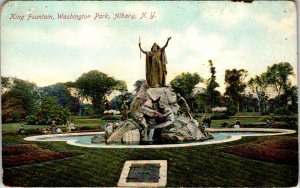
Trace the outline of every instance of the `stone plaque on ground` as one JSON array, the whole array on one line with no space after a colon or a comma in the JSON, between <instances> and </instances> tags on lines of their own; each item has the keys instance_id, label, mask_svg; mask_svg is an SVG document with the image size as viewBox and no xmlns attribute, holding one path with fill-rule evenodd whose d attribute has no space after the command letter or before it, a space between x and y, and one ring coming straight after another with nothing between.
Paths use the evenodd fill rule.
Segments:
<instances>
[{"instance_id":1,"label":"stone plaque on ground","mask_svg":"<svg viewBox=\"0 0 300 188\"><path fill-rule=\"evenodd\" d=\"M159 171L160 167L161 167L159 163L154 163L152 164L132 164L130 167L129 173L127 178L127 182L159 182Z\"/></svg>"},{"instance_id":2,"label":"stone plaque on ground","mask_svg":"<svg viewBox=\"0 0 300 188\"><path fill-rule=\"evenodd\" d=\"M162 186L166 186L167 172L167 161L163 160L142 160L140 161L126 161L123 168L118 184L118 186L134 186L144 186L148 187L155 186L153 187Z\"/></svg>"}]
</instances>

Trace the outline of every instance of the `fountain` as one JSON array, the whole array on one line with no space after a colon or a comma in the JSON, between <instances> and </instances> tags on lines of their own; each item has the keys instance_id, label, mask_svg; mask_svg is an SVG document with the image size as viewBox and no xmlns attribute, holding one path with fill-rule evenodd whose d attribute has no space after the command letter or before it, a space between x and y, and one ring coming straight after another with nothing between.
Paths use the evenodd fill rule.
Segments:
<instances>
[{"instance_id":1,"label":"fountain","mask_svg":"<svg viewBox=\"0 0 300 188\"><path fill-rule=\"evenodd\" d=\"M229 142L238 140L243 137L254 136L274 136L279 135L292 134L297 131L285 129L257 128L247 128L233 129L235 128L227 129L216 129L208 128L207 131L214 136L214 139L201 140L197 141L183 141L175 143L153 143L149 142L145 143L122 143L124 144L116 143L106 144L105 142L93 143L91 141L92 138L98 135L105 135L105 132L96 132L74 133L58 134L44 135L32 136L24 138L25 140L30 141L45 141L49 142L64 141L71 145L83 147L96 148L122 148L126 149L131 148L141 148L145 149L154 148L167 148L184 147L199 146L213 144L217 144Z\"/></svg>"},{"instance_id":2,"label":"fountain","mask_svg":"<svg viewBox=\"0 0 300 188\"><path fill-rule=\"evenodd\" d=\"M280 129L245 129L241 128L237 129L206 129L201 125L192 117L190 108L184 98L167 86L165 82L167 73L166 68L167 61L166 60L165 50L171 37L169 37L167 42L161 49L155 42L149 52L144 51L139 43L140 51L146 54L146 79L141 85L140 89L135 95L129 110L131 119L127 119L123 121L117 126L111 123L105 125L105 132L79 133L34 136L25 138L25 140L32 141L67 141L68 144L85 147L104 148L152 148L175 147L181 147L214 144L232 141L240 139L244 136L257 136L274 135L291 134L296 132L292 130Z\"/></svg>"},{"instance_id":3,"label":"fountain","mask_svg":"<svg viewBox=\"0 0 300 188\"><path fill-rule=\"evenodd\" d=\"M214 137L203 129L203 128L192 116L189 107L184 98L170 88L166 86L166 65L167 63L165 51L171 37L170 36L165 44L161 49L155 42L149 52L144 51L141 47L141 42L139 45L141 52L146 54L146 79L142 84L139 90L135 96L130 107L130 114L132 119L123 121L119 124L118 128L114 129L114 126L110 124L106 127L105 136L101 135L96 136L92 140L93 143L97 143L105 141L107 144L116 143L116 142L121 143L159 142L166 143L180 141L196 141L210 139Z\"/></svg>"},{"instance_id":4,"label":"fountain","mask_svg":"<svg viewBox=\"0 0 300 188\"><path fill-rule=\"evenodd\" d=\"M150 88L147 82L145 81L134 98L130 108L130 113L133 118L121 122L117 128L112 124L107 124L105 134L98 135L92 138L92 142L95 143L106 142L107 144L116 143L148 143L146 142L155 143L175 143L179 141L195 141L211 139L214 137L206 131L203 126L198 124L198 123L192 116L189 108L184 98L172 91L172 89L167 87Z\"/></svg>"}]
</instances>

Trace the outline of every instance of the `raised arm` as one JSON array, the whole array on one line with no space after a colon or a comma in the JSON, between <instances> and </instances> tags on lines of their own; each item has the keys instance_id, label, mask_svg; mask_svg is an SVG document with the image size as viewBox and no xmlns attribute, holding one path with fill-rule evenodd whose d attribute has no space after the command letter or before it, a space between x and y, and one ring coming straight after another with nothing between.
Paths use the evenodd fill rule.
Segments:
<instances>
[{"instance_id":1,"label":"raised arm","mask_svg":"<svg viewBox=\"0 0 300 188\"><path fill-rule=\"evenodd\" d=\"M163 51L168 45L168 43L171 38L172 37L168 37L166 44L162 47Z\"/></svg>"},{"instance_id":2,"label":"raised arm","mask_svg":"<svg viewBox=\"0 0 300 188\"><path fill-rule=\"evenodd\" d=\"M143 52L144 54L148 53L141 48L141 43L139 43L139 47L142 53Z\"/></svg>"}]
</instances>

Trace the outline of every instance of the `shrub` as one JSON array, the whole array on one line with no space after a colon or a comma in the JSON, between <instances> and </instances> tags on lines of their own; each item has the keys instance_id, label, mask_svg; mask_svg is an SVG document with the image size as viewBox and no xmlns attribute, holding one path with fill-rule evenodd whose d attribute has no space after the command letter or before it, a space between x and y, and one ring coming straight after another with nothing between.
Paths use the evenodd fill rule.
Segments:
<instances>
[{"instance_id":1,"label":"shrub","mask_svg":"<svg viewBox=\"0 0 300 188\"><path fill-rule=\"evenodd\" d=\"M15 98L11 98L6 100L2 103L2 120L4 123L8 121L16 122L17 121L25 118L27 114L26 110L25 109L22 104L23 102L19 99Z\"/></svg>"},{"instance_id":2,"label":"shrub","mask_svg":"<svg viewBox=\"0 0 300 188\"><path fill-rule=\"evenodd\" d=\"M229 119L229 115L226 113L213 113L211 117L212 120L227 119Z\"/></svg>"},{"instance_id":3,"label":"shrub","mask_svg":"<svg viewBox=\"0 0 300 188\"><path fill-rule=\"evenodd\" d=\"M231 104L227 107L227 111L226 112L229 116L233 116L237 113L237 109L235 105Z\"/></svg>"},{"instance_id":4,"label":"shrub","mask_svg":"<svg viewBox=\"0 0 300 188\"><path fill-rule=\"evenodd\" d=\"M291 122L293 121L297 122L298 120L297 116L291 116L286 115L282 116L264 116L260 118L260 121L266 121L268 119L273 119L275 121L279 121L284 122L288 123L286 122Z\"/></svg>"},{"instance_id":5,"label":"shrub","mask_svg":"<svg viewBox=\"0 0 300 188\"><path fill-rule=\"evenodd\" d=\"M38 109L34 114L27 117L27 122L28 124L45 125L50 125L53 120L56 121L57 124L65 124L67 120L71 114L69 110L65 108L60 107L57 102L53 97L44 97L41 102L41 104Z\"/></svg>"},{"instance_id":6,"label":"shrub","mask_svg":"<svg viewBox=\"0 0 300 188\"><path fill-rule=\"evenodd\" d=\"M267 115L270 115L270 113L268 112L261 112L261 115L263 116Z\"/></svg>"},{"instance_id":7,"label":"shrub","mask_svg":"<svg viewBox=\"0 0 300 188\"><path fill-rule=\"evenodd\" d=\"M291 115L291 111L287 109L289 108L286 107L280 107L276 109L274 113L277 115Z\"/></svg>"}]
</instances>

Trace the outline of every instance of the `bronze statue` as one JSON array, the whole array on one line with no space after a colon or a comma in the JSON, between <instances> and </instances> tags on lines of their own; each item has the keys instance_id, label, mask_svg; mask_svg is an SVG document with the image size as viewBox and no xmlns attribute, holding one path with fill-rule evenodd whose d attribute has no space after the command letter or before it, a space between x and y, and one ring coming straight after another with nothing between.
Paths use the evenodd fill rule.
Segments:
<instances>
[{"instance_id":1,"label":"bronze statue","mask_svg":"<svg viewBox=\"0 0 300 188\"><path fill-rule=\"evenodd\" d=\"M139 43L139 47L141 51L145 54L146 54L146 79L150 87L162 87L166 86L166 78L167 72L166 68L167 60L165 52L165 48L166 48L171 37L169 37L165 45L161 48L155 43L153 45L151 49L151 51L144 51L141 47L141 43Z\"/></svg>"}]
</instances>

